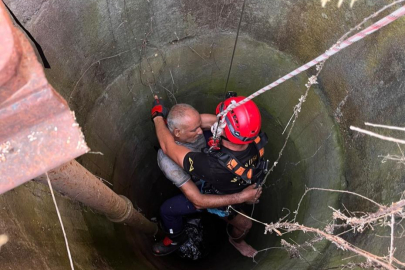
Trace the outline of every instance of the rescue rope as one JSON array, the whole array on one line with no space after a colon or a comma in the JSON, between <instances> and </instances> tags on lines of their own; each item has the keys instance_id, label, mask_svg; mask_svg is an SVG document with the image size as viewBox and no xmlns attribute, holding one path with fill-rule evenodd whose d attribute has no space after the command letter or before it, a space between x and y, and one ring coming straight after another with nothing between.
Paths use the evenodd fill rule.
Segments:
<instances>
[{"instance_id":1,"label":"rescue rope","mask_svg":"<svg viewBox=\"0 0 405 270\"><path fill-rule=\"evenodd\" d=\"M65 243L67 251L70 264L72 270L75 270L74 265L71 254L68 241L65 230L63 222L61 216L54 194L52 185L47 171L45 174L47 178L47 182L50 189L51 194L56 210L57 214L61 227L65 241Z\"/></svg>"},{"instance_id":2,"label":"rescue rope","mask_svg":"<svg viewBox=\"0 0 405 270\"><path fill-rule=\"evenodd\" d=\"M327 60L331 56L335 54L341 50L358 41L405 15L405 6L402 7L393 12L362 31L352 36L341 42L339 42L334 45L323 54L314 59L289 73L270 84L260 89L254 93L239 102L234 104L230 104L225 110L217 115L218 118L222 117L235 108L260 95L284 82L291 78L316 65L321 62ZM221 121L223 123L226 121L224 116ZM398 1L391 4L395 4L404 1ZM218 134L214 134L214 138L215 136ZM373 14L374 16L377 14Z\"/></svg>"},{"instance_id":3,"label":"rescue rope","mask_svg":"<svg viewBox=\"0 0 405 270\"><path fill-rule=\"evenodd\" d=\"M232 67L234 57L236 49L240 29L243 16L245 7L245 4L246 0L243 1L242 9L238 26L237 31L237 33L235 41L232 55L230 65L228 72L228 74L225 89L224 93L225 92L224 96L225 96L228 85L229 80Z\"/></svg>"}]
</instances>

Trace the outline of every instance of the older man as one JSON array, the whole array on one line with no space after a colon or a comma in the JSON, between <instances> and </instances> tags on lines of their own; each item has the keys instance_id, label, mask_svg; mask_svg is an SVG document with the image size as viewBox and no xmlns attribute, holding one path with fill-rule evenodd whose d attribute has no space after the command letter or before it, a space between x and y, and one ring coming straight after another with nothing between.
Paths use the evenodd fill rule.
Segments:
<instances>
[{"instance_id":1,"label":"older man","mask_svg":"<svg viewBox=\"0 0 405 270\"><path fill-rule=\"evenodd\" d=\"M190 176L181 168L182 164L176 163L164 154L167 144L162 143L161 137L157 134L163 150L158 151L158 162L160 167L165 174L176 186L180 188L184 195L179 195L168 200L161 206L161 213L163 224L169 235L161 242L154 246L154 253L157 255L165 255L175 251L180 244L185 240L182 217L188 214L194 213L199 209L208 208L209 212L214 213L222 217L234 227L231 233L230 242L245 256L252 257L256 251L242 240L249 230L252 225L250 221L239 215L232 219L226 217L228 212L216 208L224 206L249 202L254 203L261 194L261 190L254 189L254 185L248 186L243 189L239 187L235 188L228 185L219 185L223 190L223 192L216 192L208 191L209 194L201 194L194 182L190 180ZM186 104L180 104L173 107L170 112L167 119L168 133L165 134L174 144L183 147L189 151L194 152L200 152L205 146L205 140L202 134L202 129L209 129L217 119L215 115L204 114L200 115L194 108ZM187 171L191 172L193 168L192 161ZM204 179L204 175L199 174L196 179ZM205 170L210 170L209 165ZM227 190L226 186L231 188ZM207 192L207 188L203 189Z\"/></svg>"}]
</instances>

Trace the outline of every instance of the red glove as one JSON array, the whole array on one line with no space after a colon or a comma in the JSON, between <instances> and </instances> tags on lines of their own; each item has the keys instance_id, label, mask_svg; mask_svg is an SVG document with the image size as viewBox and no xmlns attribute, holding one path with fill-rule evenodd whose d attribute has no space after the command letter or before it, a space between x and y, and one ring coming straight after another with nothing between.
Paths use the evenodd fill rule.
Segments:
<instances>
[{"instance_id":1,"label":"red glove","mask_svg":"<svg viewBox=\"0 0 405 270\"><path fill-rule=\"evenodd\" d=\"M164 106L163 101L156 96L153 98L155 98L152 104L151 116L152 122L154 118L158 116L162 116L164 119L167 118L168 113L168 109Z\"/></svg>"}]
</instances>

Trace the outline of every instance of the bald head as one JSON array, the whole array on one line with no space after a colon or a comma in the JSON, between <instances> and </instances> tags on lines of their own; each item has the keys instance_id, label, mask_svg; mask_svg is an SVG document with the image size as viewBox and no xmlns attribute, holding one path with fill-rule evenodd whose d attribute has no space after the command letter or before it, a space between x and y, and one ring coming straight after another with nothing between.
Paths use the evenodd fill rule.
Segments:
<instances>
[{"instance_id":1,"label":"bald head","mask_svg":"<svg viewBox=\"0 0 405 270\"><path fill-rule=\"evenodd\" d=\"M202 134L201 125L201 119L200 115L196 109L191 106L187 104L177 104L171 108L167 118L167 124L169 129L174 136L176 140L183 142L193 142L197 140L198 136Z\"/></svg>"}]
</instances>

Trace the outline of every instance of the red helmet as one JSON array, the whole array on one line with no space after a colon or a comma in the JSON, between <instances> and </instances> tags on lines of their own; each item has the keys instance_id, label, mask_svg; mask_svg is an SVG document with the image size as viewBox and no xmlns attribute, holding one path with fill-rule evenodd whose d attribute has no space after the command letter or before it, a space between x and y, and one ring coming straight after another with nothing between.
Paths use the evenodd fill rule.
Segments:
<instances>
[{"instance_id":1,"label":"red helmet","mask_svg":"<svg viewBox=\"0 0 405 270\"><path fill-rule=\"evenodd\" d=\"M236 144L247 144L253 142L258 135L260 131L261 127L261 115L259 110L257 106L253 101L249 100L249 101L237 107L225 115L226 119L226 126L224 130L226 136L229 141ZM223 111L232 103L237 103L246 98L239 95L239 97L232 97L227 99L219 104L216 109L216 114L217 114Z\"/></svg>"}]
</instances>

